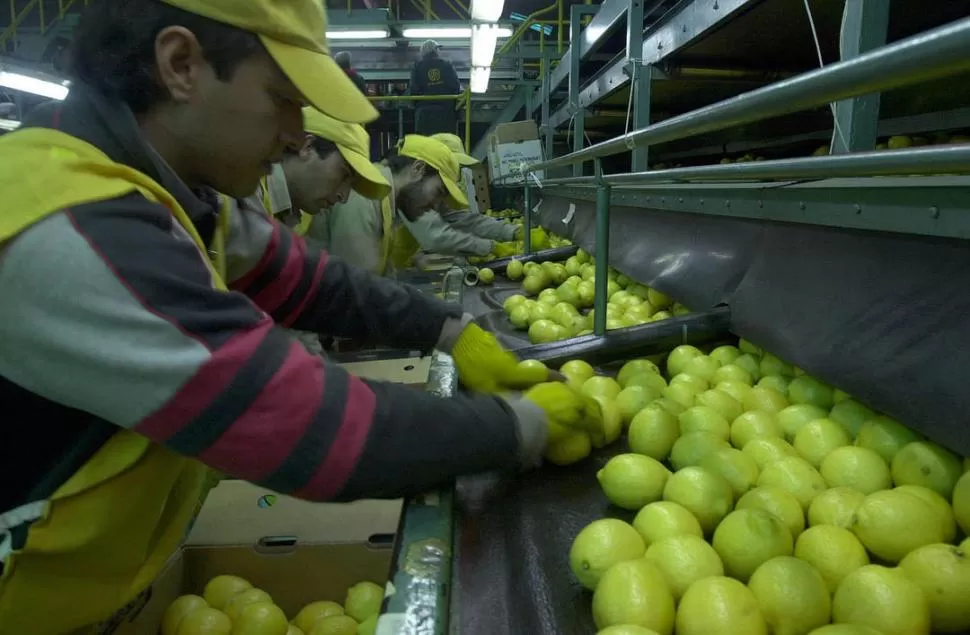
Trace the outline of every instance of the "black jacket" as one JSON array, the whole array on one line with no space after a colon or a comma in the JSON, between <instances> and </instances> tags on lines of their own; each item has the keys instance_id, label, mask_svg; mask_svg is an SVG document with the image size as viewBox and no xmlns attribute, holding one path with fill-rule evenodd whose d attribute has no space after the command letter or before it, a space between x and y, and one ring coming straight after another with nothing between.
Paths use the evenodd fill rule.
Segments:
<instances>
[{"instance_id":1,"label":"black jacket","mask_svg":"<svg viewBox=\"0 0 970 635\"><path fill-rule=\"evenodd\" d=\"M457 95L461 89L455 69L449 61L443 59L436 55L430 55L417 62L413 68L410 83L410 91L412 95ZM422 103L417 101L416 106L435 104L435 102Z\"/></svg>"}]
</instances>

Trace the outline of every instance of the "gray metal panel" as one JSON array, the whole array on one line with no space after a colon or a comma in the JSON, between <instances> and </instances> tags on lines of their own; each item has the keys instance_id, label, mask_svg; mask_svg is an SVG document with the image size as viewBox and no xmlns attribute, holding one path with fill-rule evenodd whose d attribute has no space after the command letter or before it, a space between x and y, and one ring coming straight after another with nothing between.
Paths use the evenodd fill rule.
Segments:
<instances>
[{"instance_id":1,"label":"gray metal panel","mask_svg":"<svg viewBox=\"0 0 970 635\"><path fill-rule=\"evenodd\" d=\"M582 60L602 41L611 34L624 17L630 0L606 0L599 5L598 12L592 18L589 24L582 31L578 39L578 47L575 39L563 54L561 64L550 73L551 84L550 92L554 92L569 75L570 65L578 48L578 59Z\"/></svg>"}]
</instances>

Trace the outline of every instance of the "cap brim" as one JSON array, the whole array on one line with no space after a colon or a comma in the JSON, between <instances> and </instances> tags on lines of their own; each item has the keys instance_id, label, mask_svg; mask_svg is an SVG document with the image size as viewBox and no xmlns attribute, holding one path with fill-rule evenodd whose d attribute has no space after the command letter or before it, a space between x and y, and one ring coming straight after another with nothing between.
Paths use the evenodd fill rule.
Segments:
<instances>
[{"instance_id":1,"label":"cap brim","mask_svg":"<svg viewBox=\"0 0 970 635\"><path fill-rule=\"evenodd\" d=\"M480 163L480 161L469 155L462 153L454 153L454 155L459 164L463 166L471 166L476 165Z\"/></svg>"},{"instance_id":2,"label":"cap brim","mask_svg":"<svg viewBox=\"0 0 970 635\"><path fill-rule=\"evenodd\" d=\"M329 55L315 52L304 48L283 43L264 36L259 37L272 57L309 103L322 112L342 122L364 124L378 119L379 114L371 103Z\"/></svg>"},{"instance_id":3,"label":"cap brim","mask_svg":"<svg viewBox=\"0 0 970 635\"><path fill-rule=\"evenodd\" d=\"M468 201L458 184L442 175L441 177L442 181L445 185L449 195L445 205L454 210L463 209L468 207Z\"/></svg>"},{"instance_id":4,"label":"cap brim","mask_svg":"<svg viewBox=\"0 0 970 635\"><path fill-rule=\"evenodd\" d=\"M391 186L380 171L371 163L369 159L343 146L338 145L338 150L354 171L356 175L352 188L367 199L380 200L387 196L391 190Z\"/></svg>"}]
</instances>

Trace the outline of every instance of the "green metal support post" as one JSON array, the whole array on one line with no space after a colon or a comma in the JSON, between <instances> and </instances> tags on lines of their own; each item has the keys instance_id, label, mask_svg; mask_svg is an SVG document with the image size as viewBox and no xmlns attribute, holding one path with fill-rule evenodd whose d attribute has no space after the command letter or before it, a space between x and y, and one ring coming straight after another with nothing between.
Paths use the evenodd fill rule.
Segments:
<instances>
[{"instance_id":1,"label":"green metal support post","mask_svg":"<svg viewBox=\"0 0 970 635\"><path fill-rule=\"evenodd\" d=\"M579 104L580 79L580 55L571 55L570 60L570 66L568 80L568 87L569 91L568 102L572 113L573 135L571 151L580 151L584 147L585 127L585 109ZM570 42L580 42L581 18L583 14L582 5L575 5L570 8ZM583 176L583 163L578 163L573 166L573 176Z\"/></svg>"},{"instance_id":2,"label":"green metal support post","mask_svg":"<svg viewBox=\"0 0 970 635\"><path fill-rule=\"evenodd\" d=\"M610 187L603 179L601 163L598 159L593 163L597 182L595 220L596 233L595 240L595 276L594 321L593 330L595 335L601 336L606 333L606 312L608 287L610 212L610 204L611 192Z\"/></svg>"},{"instance_id":3,"label":"green metal support post","mask_svg":"<svg viewBox=\"0 0 970 635\"><path fill-rule=\"evenodd\" d=\"M524 209L523 213L524 217L524 254L532 254L531 243L532 215L532 189L527 179L524 188ZM528 179L530 175L526 174L524 178Z\"/></svg>"},{"instance_id":4,"label":"green metal support post","mask_svg":"<svg viewBox=\"0 0 970 635\"><path fill-rule=\"evenodd\" d=\"M650 122L652 67L643 63L642 56L644 17L643 0L630 0L627 12L627 31L626 35L627 71L631 79L630 86L630 110L627 124L635 130L648 126ZM631 159L631 172L648 171L648 146L643 146L632 150Z\"/></svg>"}]
</instances>

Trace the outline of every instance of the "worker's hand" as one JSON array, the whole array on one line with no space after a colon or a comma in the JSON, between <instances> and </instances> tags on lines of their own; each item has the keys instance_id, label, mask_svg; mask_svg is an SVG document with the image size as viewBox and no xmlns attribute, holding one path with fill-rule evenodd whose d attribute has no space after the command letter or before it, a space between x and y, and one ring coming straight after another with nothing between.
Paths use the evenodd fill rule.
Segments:
<instances>
[{"instance_id":1,"label":"worker's hand","mask_svg":"<svg viewBox=\"0 0 970 635\"><path fill-rule=\"evenodd\" d=\"M461 381L464 386L474 391L492 393L529 388L535 383L535 373L526 368L519 368L517 356L501 346L494 335L481 329L477 324L470 323L462 331L451 351Z\"/></svg>"},{"instance_id":2,"label":"worker's hand","mask_svg":"<svg viewBox=\"0 0 970 635\"><path fill-rule=\"evenodd\" d=\"M510 242L495 242L494 252L498 258L513 256L516 252L514 245Z\"/></svg>"}]
</instances>

